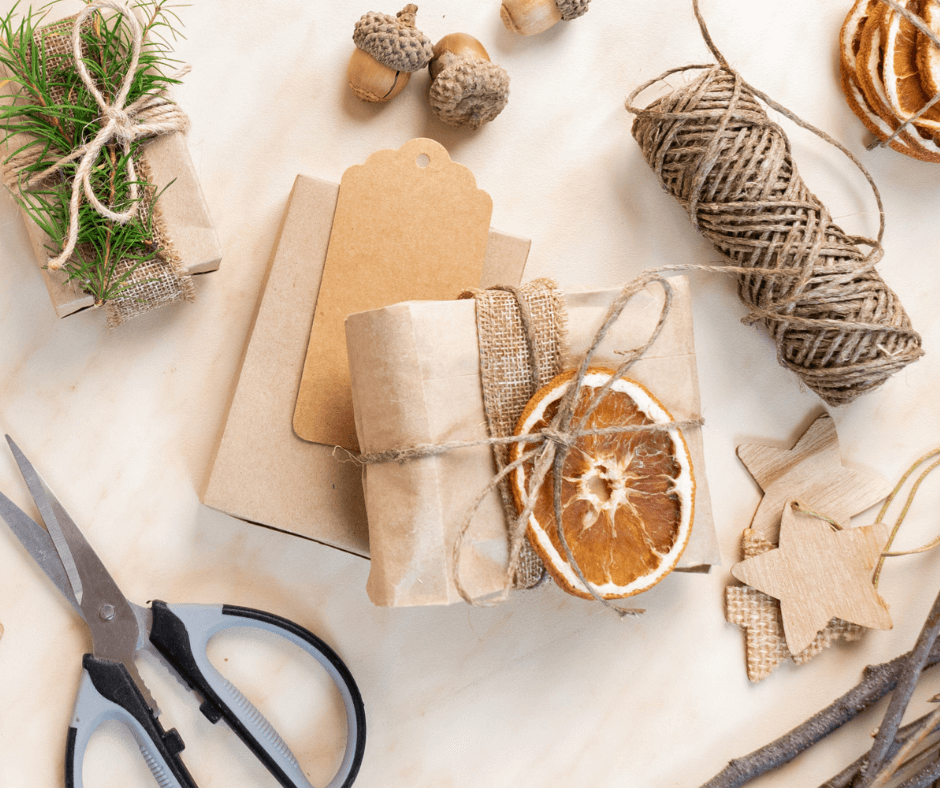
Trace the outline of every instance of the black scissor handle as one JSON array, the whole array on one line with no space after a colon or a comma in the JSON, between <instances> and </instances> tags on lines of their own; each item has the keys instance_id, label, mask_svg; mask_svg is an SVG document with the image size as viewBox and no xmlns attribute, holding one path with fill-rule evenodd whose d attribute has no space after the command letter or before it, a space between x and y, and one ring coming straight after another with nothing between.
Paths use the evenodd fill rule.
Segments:
<instances>
[{"instance_id":1,"label":"black scissor handle","mask_svg":"<svg viewBox=\"0 0 940 788\"><path fill-rule=\"evenodd\" d=\"M163 788L198 788L179 756L185 745L175 730L165 731L150 709L124 665L87 654L83 657L83 671L67 739L65 788L83 788L83 766L85 751L93 734L104 721L115 720L126 726L134 737L142 754L156 781Z\"/></svg>"},{"instance_id":2,"label":"black scissor handle","mask_svg":"<svg viewBox=\"0 0 940 788\"><path fill-rule=\"evenodd\" d=\"M286 744L256 708L209 663L206 649L209 641L215 634L231 628L246 627L268 631L297 645L321 664L339 690L346 710L347 728L346 748L341 766L326 788L348 788L356 779L364 754L366 727L364 704L354 678L340 658L326 643L304 628L284 618L265 612L238 606L174 605L155 600L152 604L153 622L150 640L192 689L205 698L201 710L213 723L222 717L284 788L313 788Z\"/></svg>"}]
</instances>

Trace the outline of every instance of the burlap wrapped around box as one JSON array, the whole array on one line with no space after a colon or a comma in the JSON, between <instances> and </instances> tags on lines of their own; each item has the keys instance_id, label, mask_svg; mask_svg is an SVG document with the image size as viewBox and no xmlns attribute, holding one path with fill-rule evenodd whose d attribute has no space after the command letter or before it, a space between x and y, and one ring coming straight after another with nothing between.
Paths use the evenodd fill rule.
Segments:
<instances>
[{"instance_id":1,"label":"burlap wrapped around box","mask_svg":"<svg viewBox=\"0 0 940 788\"><path fill-rule=\"evenodd\" d=\"M138 169L153 187L149 192L161 194L153 209L154 234L162 251L156 260L140 266L134 274L135 289L125 297L109 302L108 320L113 326L143 311L163 304L192 298L192 285L189 276L218 270L221 260L222 250L183 135L176 132L147 141L143 146ZM32 247L57 315L65 317L94 305L94 297L68 281L64 271L49 270L45 266L56 246L49 236L22 211ZM73 17L82 7L80 0L66 0L51 6L44 17L45 23L40 30L47 57L72 59L69 39ZM3 80L8 74L0 66L0 103L11 104L15 99L16 86ZM25 143L24 135L16 135L0 147L0 157L4 160Z\"/></svg>"},{"instance_id":2,"label":"burlap wrapped around box","mask_svg":"<svg viewBox=\"0 0 940 788\"><path fill-rule=\"evenodd\" d=\"M462 300L443 302L409 302L348 316L345 324L358 440L364 455L416 445L488 438L488 424L484 400L475 301ZM367 590L374 604L388 606L449 604L461 600L453 579L453 548L459 526L467 510L497 472L492 447L483 445L412 460L368 465L362 470L372 560ZM676 296L659 338L629 374L651 390L677 420L692 420L701 414L688 284L684 276L670 279ZM480 507L464 541L461 565L462 584L473 597L496 592L503 586L508 558L507 525L498 490L493 490ZM603 342L593 363L616 367L623 358L615 351L627 351L646 343L660 317L664 296L661 288L650 286L634 296ZM695 520L691 538L679 567L697 570L719 562L705 469L701 427L684 430L696 476ZM588 348L619 290L565 293L567 335L562 352L562 367L572 367Z\"/></svg>"}]
</instances>

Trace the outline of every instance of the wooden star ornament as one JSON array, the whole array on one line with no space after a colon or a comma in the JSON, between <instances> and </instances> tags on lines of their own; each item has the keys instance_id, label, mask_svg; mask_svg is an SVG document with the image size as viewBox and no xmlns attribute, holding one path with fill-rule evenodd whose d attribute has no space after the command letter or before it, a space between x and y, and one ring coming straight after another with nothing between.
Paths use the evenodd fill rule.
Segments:
<instances>
[{"instance_id":1,"label":"wooden star ornament","mask_svg":"<svg viewBox=\"0 0 940 788\"><path fill-rule=\"evenodd\" d=\"M791 653L796 654L808 647L834 617L872 629L890 629L892 624L887 605L872 585L872 571L888 538L889 528L884 524L838 530L826 522L795 507L796 501L788 500L783 510L779 536L779 547L732 566L732 575L746 584L780 600L786 644Z\"/></svg>"},{"instance_id":2,"label":"wooden star ornament","mask_svg":"<svg viewBox=\"0 0 940 788\"><path fill-rule=\"evenodd\" d=\"M848 524L852 516L865 510L886 497L892 491L892 484L876 475L842 466L838 438L833 420L828 414L822 414L790 450L755 444L740 445L737 449L738 456L765 493L750 526L767 541L776 542L784 504L791 499L798 499L811 509L824 513L840 524Z\"/></svg>"}]
</instances>

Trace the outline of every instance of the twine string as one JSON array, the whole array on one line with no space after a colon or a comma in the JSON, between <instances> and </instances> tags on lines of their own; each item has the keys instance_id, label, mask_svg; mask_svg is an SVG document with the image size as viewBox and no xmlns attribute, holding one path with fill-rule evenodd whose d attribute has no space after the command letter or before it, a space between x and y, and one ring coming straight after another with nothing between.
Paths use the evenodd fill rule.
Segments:
<instances>
[{"instance_id":1,"label":"twine string","mask_svg":"<svg viewBox=\"0 0 940 788\"><path fill-rule=\"evenodd\" d=\"M73 180L69 206L69 225L66 242L60 254L48 261L48 267L54 270L62 268L73 254L78 241L80 204L83 195L96 212L113 222L125 224L137 215L140 199L139 182L133 158L130 154L132 143L143 138L186 130L189 120L179 107L164 96L168 86L164 86L154 93L143 96L128 106L124 106L137 73L143 41L143 31L134 13L122 0L97 0L83 7L75 20L70 36L76 71L100 108L102 119L106 121L92 140L67 154L46 169L30 177L25 185L28 190L69 164L79 161ZM112 103L108 103L85 65L82 47L82 25L89 16L102 8L108 8L123 15L127 21L132 41L131 60L118 93ZM126 159L126 171L130 204L124 211L116 211L101 202L90 181L95 164L104 147L115 143L120 146ZM36 162L45 151L38 155L27 151L22 151L9 162L15 174ZM169 78L175 80L189 72L187 65Z\"/></svg>"},{"instance_id":2,"label":"twine string","mask_svg":"<svg viewBox=\"0 0 940 788\"><path fill-rule=\"evenodd\" d=\"M940 534L925 545L906 550L891 551L890 549L901 527L907 516L922 483L929 474L940 466L940 459L933 459L940 457L940 446L928 452L919 458L907 469L891 492L886 498L875 520L874 525L882 524L890 506L912 474L930 460L935 460L920 473L909 490L906 500L894 524L874 570L872 578L873 584L877 588L885 558L906 556L928 552L940 546ZM825 514L814 510L801 501L794 501L794 509L828 523L836 530L844 530L844 526Z\"/></svg>"},{"instance_id":3,"label":"twine string","mask_svg":"<svg viewBox=\"0 0 940 788\"><path fill-rule=\"evenodd\" d=\"M794 509L829 524L835 530L845 530L843 526L834 519L823 513L814 510L801 501L795 500L791 503Z\"/></svg>"},{"instance_id":4,"label":"twine string","mask_svg":"<svg viewBox=\"0 0 940 788\"><path fill-rule=\"evenodd\" d=\"M527 349L529 354L532 373L532 382L535 390L541 388L542 382L540 373L541 363L539 343L536 334L535 324L526 299L520 289L513 285L496 285L488 289L509 292L514 297L519 313L519 317L526 340Z\"/></svg>"},{"instance_id":5,"label":"twine string","mask_svg":"<svg viewBox=\"0 0 940 788\"><path fill-rule=\"evenodd\" d=\"M671 310L674 296L671 284L655 272L646 272L626 285L611 305L589 348L582 358L575 376L569 384L549 425L537 432L523 435L417 445L352 456L354 461L364 466L392 461L401 463L471 447L516 444L536 444L499 470L468 507L458 528L453 547L452 579L462 599L472 606L490 607L508 599L519 564L527 527L538 499L538 493L551 470L554 475L553 499L556 531L568 562L584 586L595 599L624 617L639 614L642 610L614 605L600 595L581 569L565 536L561 518L562 508L561 482L566 457L579 439L592 436L671 431L704 424L701 418L664 423L622 425L593 429L584 428L588 418L610 393L612 385L643 357L660 335ZM463 585L460 569L465 539L475 515L485 499L510 474L531 461L522 511L510 522L507 532L509 556L502 589L493 594L474 598ZM599 346L632 298L649 284L657 284L664 290L663 304L654 329L643 345L624 354L625 358L609 381L590 396L585 413L573 424L576 410L590 363Z\"/></svg>"},{"instance_id":6,"label":"twine string","mask_svg":"<svg viewBox=\"0 0 940 788\"><path fill-rule=\"evenodd\" d=\"M903 507L892 529L875 571L874 582L876 586L885 558L916 554L926 552L940 545L940 536L920 547L904 551L889 551L898 532L910 509L920 485L929 474L940 465L940 458L929 465L920 475L913 484ZM896 486L886 499L876 519L876 523L882 523L890 505L907 480L914 471L928 461L940 455L940 448L936 448L915 461L901 478Z\"/></svg>"},{"instance_id":7,"label":"twine string","mask_svg":"<svg viewBox=\"0 0 940 788\"><path fill-rule=\"evenodd\" d=\"M722 68L735 76L747 90L792 122L840 150L861 172L871 188L879 210L879 229L876 242L866 239L856 239L864 244L879 250L885 230L885 213L880 191L869 171L855 155L844 145L824 131L806 121L768 95L747 82L732 68L711 37L699 6L699 0L693 0L693 9L705 43ZM789 140L784 136L787 153L790 153ZM894 0L880 0L892 4Z\"/></svg>"},{"instance_id":8,"label":"twine string","mask_svg":"<svg viewBox=\"0 0 940 788\"><path fill-rule=\"evenodd\" d=\"M869 171L846 147L749 84L734 70L712 40L696 0L692 4L703 38L718 64L676 67L634 89L625 105L635 116L633 134L664 188L680 201L695 227L716 246L729 265L688 266L737 273L740 298L749 309L744 323L762 322L775 341L778 360L830 405L844 404L878 386L895 372L922 356L920 341L898 299L874 270L883 255L885 216L881 195ZM840 150L864 174L878 207L879 225L876 239L847 234L833 223L830 212L808 189L796 171L789 142L781 127L769 118L763 104ZM646 107L635 106L641 93L676 73L701 71L697 77Z\"/></svg>"}]
</instances>

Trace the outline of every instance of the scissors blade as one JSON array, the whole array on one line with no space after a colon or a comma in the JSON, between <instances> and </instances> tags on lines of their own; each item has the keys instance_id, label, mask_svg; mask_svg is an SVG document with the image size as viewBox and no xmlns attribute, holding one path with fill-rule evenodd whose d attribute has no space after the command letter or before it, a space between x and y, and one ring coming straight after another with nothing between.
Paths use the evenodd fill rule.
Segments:
<instances>
[{"instance_id":1,"label":"scissors blade","mask_svg":"<svg viewBox=\"0 0 940 788\"><path fill-rule=\"evenodd\" d=\"M81 605L83 616L92 633L95 656L122 663L156 717L160 716L160 708L139 672L134 659L145 639L139 609L127 600L95 552L59 501L50 492L52 505L55 510L64 535L72 549L77 567L83 579L85 592Z\"/></svg>"},{"instance_id":2,"label":"scissors blade","mask_svg":"<svg viewBox=\"0 0 940 788\"><path fill-rule=\"evenodd\" d=\"M159 707L137 670L134 658L143 639L140 620L132 605L123 594L104 565L64 507L12 440L6 436L37 505L42 501L40 511L47 524L54 522L61 536L82 593L74 595L79 611L92 633L95 656L123 664L154 714L159 716ZM61 560L62 572L67 575L68 587L74 590L76 584L68 573L68 567L49 528L48 539ZM39 485L35 491L33 485L37 480ZM44 505L51 519L47 519Z\"/></svg>"},{"instance_id":3,"label":"scissors blade","mask_svg":"<svg viewBox=\"0 0 940 788\"><path fill-rule=\"evenodd\" d=\"M26 514L2 493L0 493L0 515L21 543L44 572L79 614L84 618L81 607L74 595L72 588L53 542L47 531Z\"/></svg>"},{"instance_id":4,"label":"scissors blade","mask_svg":"<svg viewBox=\"0 0 940 788\"><path fill-rule=\"evenodd\" d=\"M9 435L5 435L6 439L28 488L36 504L64 568L76 600L81 605L83 597L83 588L82 581L67 541L61 529L57 516L56 510L62 507L53 507L52 503L55 499L51 492L36 470Z\"/></svg>"}]
</instances>

